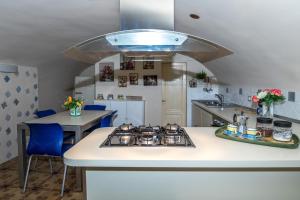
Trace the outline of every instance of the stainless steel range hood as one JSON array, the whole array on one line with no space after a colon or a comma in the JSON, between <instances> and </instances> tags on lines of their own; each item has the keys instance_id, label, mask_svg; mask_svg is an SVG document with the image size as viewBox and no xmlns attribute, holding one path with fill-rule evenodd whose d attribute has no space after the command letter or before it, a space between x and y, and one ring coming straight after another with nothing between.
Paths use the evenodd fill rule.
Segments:
<instances>
[{"instance_id":1,"label":"stainless steel range hood","mask_svg":"<svg viewBox=\"0 0 300 200\"><path fill-rule=\"evenodd\" d=\"M65 56L77 60L93 64L106 57L112 55L119 53L132 57L161 57L170 58L176 53L177 53L189 56L203 63L225 56L232 54L231 51L219 45L204 39L184 33L176 32L174 30L174 0L150 0L146 1L134 0L120 0L120 29L121 31L95 37L80 43L70 48L65 51Z\"/></svg>"}]
</instances>

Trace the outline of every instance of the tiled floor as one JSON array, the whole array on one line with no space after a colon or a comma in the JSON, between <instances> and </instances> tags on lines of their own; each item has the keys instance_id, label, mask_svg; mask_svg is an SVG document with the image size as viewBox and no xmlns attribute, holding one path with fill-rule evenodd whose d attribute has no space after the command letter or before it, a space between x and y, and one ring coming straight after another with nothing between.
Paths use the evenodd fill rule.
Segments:
<instances>
[{"instance_id":1,"label":"tiled floor","mask_svg":"<svg viewBox=\"0 0 300 200\"><path fill-rule=\"evenodd\" d=\"M65 188L64 198L60 198L60 189L62 181L63 173L63 164L61 160L56 158L52 158L53 170L53 175L50 174L49 162L44 158L39 158L36 166L34 170L34 158L32 163L28 181L28 186L26 191L24 194L19 187L17 165L17 158L0 165L0 200L61 200L79 200L83 199L82 192L75 191L75 176L74 174L75 170L71 168L68 169L68 173Z\"/></svg>"}]
</instances>

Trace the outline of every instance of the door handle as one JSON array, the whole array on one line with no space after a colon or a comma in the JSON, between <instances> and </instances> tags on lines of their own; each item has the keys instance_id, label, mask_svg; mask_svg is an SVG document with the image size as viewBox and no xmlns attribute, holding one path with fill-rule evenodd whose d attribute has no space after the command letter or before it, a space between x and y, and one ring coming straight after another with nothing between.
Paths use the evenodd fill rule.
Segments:
<instances>
[{"instance_id":1,"label":"door handle","mask_svg":"<svg viewBox=\"0 0 300 200\"><path fill-rule=\"evenodd\" d=\"M163 103L167 102L165 101L167 100L162 100Z\"/></svg>"}]
</instances>

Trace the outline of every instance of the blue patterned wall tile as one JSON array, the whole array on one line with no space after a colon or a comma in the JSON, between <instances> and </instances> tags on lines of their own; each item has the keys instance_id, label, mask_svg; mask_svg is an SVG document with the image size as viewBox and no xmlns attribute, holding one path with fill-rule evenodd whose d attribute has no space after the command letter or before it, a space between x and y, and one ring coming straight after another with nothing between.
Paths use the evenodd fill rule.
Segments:
<instances>
[{"instance_id":1,"label":"blue patterned wall tile","mask_svg":"<svg viewBox=\"0 0 300 200\"><path fill-rule=\"evenodd\" d=\"M7 103L5 102L4 101L1 105L1 106L3 110L7 107Z\"/></svg>"},{"instance_id":2,"label":"blue patterned wall tile","mask_svg":"<svg viewBox=\"0 0 300 200\"><path fill-rule=\"evenodd\" d=\"M8 99L11 95L10 91L6 91L5 94L5 95Z\"/></svg>"},{"instance_id":3,"label":"blue patterned wall tile","mask_svg":"<svg viewBox=\"0 0 300 200\"><path fill-rule=\"evenodd\" d=\"M21 88L22 87L18 86L16 88L17 93L20 93L21 92Z\"/></svg>"},{"instance_id":4,"label":"blue patterned wall tile","mask_svg":"<svg viewBox=\"0 0 300 200\"><path fill-rule=\"evenodd\" d=\"M4 78L4 80L7 84L10 80L10 77L6 75Z\"/></svg>"},{"instance_id":5,"label":"blue patterned wall tile","mask_svg":"<svg viewBox=\"0 0 300 200\"><path fill-rule=\"evenodd\" d=\"M11 131L12 130L8 127L5 131L7 135L10 135Z\"/></svg>"},{"instance_id":6,"label":"blue patterned wall tile","mask_svg":"<svg viewBox=\"0 0 300 200\"><path fill-rule=\"evenodd\" d=\"M36 68L28 67L19 67L19 74L6 74L0 73L0 137L1 148L0 153L0 164L16 156L17 156L17 134L15 130L17 123L31 119L33 116L33 111L38 108L38 74Z\"/></svg>"},{"instance_id":7,"label":"blue patterned wall tile","mask_svg":"<svg viewBox=\"0 0 300 200\"><path fill-rule=\"evenodd\" d=\"M13 156L12 155L9 151L6 155L6 158L9 159Z\"/></svg>"},{"instance_id":8,"label":"blue patterned wall tile","mask_svg":"<svg viewBox=\"0 0 300 200\"><path fill-rule=\"evenodd\" d=\"M30 112L28 111L26 111L25 115L28 117L30 114Z\"/></svg>"},{"instance_id":9,"label":"blue patterned wall tile","mask_svg":"<svg viewBox=\"0 0 300 200\"><path fill-rule=\"evenodd\" d=\"M6 142L6 146L9 147L13 144L12 143L10 140Z\"/></svg>"},{"instance_id":10,"label":"blue patterned wall tile","mask_svg":"<svg viewBox=\"0 0 300 200\"><path fill-rule=\"evenodd\" d=\"M8 113L5 117L6 122L7 121L10 121L11 119L11 117Z\"/></svg>"},{"instance_id":11,"label":"blue patterned wall tile","mask_svg":"<svg viewBox=\"0 0 300 200\"><path fill-rule=\"evenodd\" d=\"M16 100L15 98L14 103L16 106L19 104L19 100L17 99Z\"/></svg>"}]
</instances>

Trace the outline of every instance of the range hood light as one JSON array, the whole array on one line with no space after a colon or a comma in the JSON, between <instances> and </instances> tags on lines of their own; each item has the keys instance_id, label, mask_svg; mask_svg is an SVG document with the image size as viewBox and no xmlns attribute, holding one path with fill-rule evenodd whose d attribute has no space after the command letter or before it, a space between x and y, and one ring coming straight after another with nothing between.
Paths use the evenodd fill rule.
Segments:
<instances>
[{"instance_id":1,"label":"range hood light","mask_svg":"<svg viewBox=\"0 0 300 200\"><path fill-rule=\"evenodd\" d=\"M111 45L116 46L175 46L182 45L187 39L187 35L180 33L171 31L163 30L159 30L147 29L148 30L141 29L133 30L135 29L128 31L124 31L113 33L106 35L106 39Z\"/></svg>"}]
</instances>

